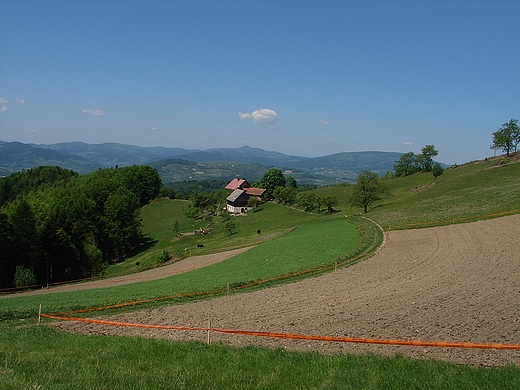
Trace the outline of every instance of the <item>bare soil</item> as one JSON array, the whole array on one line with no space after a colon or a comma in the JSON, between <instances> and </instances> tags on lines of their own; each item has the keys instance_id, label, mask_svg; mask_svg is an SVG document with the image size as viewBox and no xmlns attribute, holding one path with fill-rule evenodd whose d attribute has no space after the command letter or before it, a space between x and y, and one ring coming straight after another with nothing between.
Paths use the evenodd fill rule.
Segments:
<instances>
[{"instance_id":1,"label":"bare soil","mask_svg":"<svg viewBox=\"0 0 520 390\"><path fill-rule=\"evenodd\" d=\"M444 341L486 342L520 344L520 214L496 219L464 224L413 230L388 232L385 246L374 256L353 266L312 279L246 294L234 295L193 303L113 316L111 320L132 323L202 327L206 327L210 319L212 328L369 338ZM392 356L397 354L411 358L443 360L463 364L498 366L512 363L520 368L520 351L398 346L287 340L234 335L211 332L212 342L221 342L237 346L253 344L275 348L333 354L346 352ZM187 332L132 328L71 322L61 322L53 325L59 328L89 334L126 335L167 338L174 340L206 340L206 332Z\"/></svg>"}]
</instances>

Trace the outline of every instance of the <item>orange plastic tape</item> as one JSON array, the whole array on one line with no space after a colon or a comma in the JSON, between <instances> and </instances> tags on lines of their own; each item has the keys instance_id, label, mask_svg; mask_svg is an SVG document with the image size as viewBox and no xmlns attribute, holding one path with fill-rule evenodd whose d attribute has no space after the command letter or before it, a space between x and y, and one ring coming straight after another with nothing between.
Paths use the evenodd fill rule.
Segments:
<instances>
[{"instance_id":1,"label":"orange plastic tape","mask_svg":"<svg viewBox=\"0 0 520 390\"><path fill-rule=\"evenodd\" d=\"M55 315L45 314L41 314L42 317L53 319L69 321L75 321L115 326L143 328L148 329L176 330L181 331L209 331L224 333L261 337L304 340L335 342L359 343L374 344L393 345L410 346L433 347L466 348L493 349L520 350L520 344L483 343L469 342L455 342L433 341L409 340L376 339L372 338L360 338L294 334L267 332L263 332L209 328L185 327L162 325L154 325L127 323L112 321L84 318L66 317Z\"/></svg>"}]
</instances>

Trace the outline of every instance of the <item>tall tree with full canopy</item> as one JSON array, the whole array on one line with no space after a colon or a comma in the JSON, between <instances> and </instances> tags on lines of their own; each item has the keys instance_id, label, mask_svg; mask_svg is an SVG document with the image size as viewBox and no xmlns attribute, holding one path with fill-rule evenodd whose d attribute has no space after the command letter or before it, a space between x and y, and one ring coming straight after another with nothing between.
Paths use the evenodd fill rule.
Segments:
<instances>
[{"instance_id":1,"label":"tall tree with full canopy","mask_svg":"<svg viewBox=\"0 0 520 390\"><path fill-rule=\"evenodd\" d=\"M284 187L286 183L286 179L281 170L276 168L271 168L266 172L258 183L261 188L265 188L272 195L276 187Z\"/></svg>"},{"instance_id":2,"label":"tall tree with full canopy","mask_svg":"<svg viewBox=\"0 0 520 390\"><path fill-rule=\"evenodd\" d=\"M358 174L356 184L353 189L350 200L352 205L356 206L363 207L364 213L368 213L368 207L376 201L381 199L381 195L388 192L387 188L379 177L377 173L365 170Z\"/></svg>"},{"instance_id":3,"label":"tall tree with full canopy","mask_svg":"<svg viewBox=\"0 0 520 390\"><path fill-rule=\"evenodd\" d=\"M504 123L496 132L492 133L493 137L493 143L490 148L493 149L501 149L505 152L507 157L509 157L511 152L516 152L518 144L520 143L520 128L518 124L519 120L511 119L508 123Z\"/></svg>"},{"instance_id":4,"label":"tall tree with full canopy","mask_svg":"<svg viewBox=\"0 0 520 390\"><path fill-rule=\"evenodd\" d=\"M418 161L423 171L430 172L432 168L434 161L433 163L433 158L438 155L438 151L435 149L434 145L426 145L421 149L421 153L418 157Z\"/></svg>"}]
</instances>

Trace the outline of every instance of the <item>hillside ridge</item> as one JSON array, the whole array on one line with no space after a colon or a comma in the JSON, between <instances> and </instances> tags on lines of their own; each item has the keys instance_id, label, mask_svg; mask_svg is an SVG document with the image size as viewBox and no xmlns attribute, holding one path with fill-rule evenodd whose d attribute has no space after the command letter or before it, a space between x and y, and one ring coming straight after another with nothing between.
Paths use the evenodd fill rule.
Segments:
<instances>
[{"instance_id":1,"label":"hillside ridge","mask_svg":"<svg viewBox=\"0 0 520 390\"><path fill-rule=\"evenodd\" d=\"M246 146L235 148L214 148L205 150L161 147L144 147L115 143L91 144L80 142L59 143L47 145L0 141L0 176L6 176L16 172L44 165L55 165L84 174L100 168L135 165L149 165L155 167L161 175L164 183L182 180L191 180L214 179L225 180L235 177L245 177L253 181L259 179L268 168L275 167L282 169L302 182L323 185L355 180L357 173L366 169L383 175L394 167L393 165L403 153L378 151L344 152L318 157L309 157L289 155L279 152Z\"/></svg>"}]
</instances>

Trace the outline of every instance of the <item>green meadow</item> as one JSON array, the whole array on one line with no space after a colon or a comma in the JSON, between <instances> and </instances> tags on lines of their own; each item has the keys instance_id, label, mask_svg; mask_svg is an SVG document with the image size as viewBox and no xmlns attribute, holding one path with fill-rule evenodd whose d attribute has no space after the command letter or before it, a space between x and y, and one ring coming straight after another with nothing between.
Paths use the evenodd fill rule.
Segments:
<instances>
[{"instance_id":1,"label":"green meadow","mask_svg":"<svg viewBox=\"0 0 520 390\"><path fill-rule=\"evenodd\" d=\"M129 337L88 336L57 331L46 326L37 326L37 310L41 303L44 312L67 311L142 300L149 302L120 310L132 310L175 304L230 293L235 294L295 281L333 270L335 266L348 266L370 254L382 241L381 225L384 229L404 229L458 223L520 212L520 164L500 166L492 159L447 170L434 182L430 172L386 181L390 192L371 207L366 215L360 215L361 210L349 205L348 198L352 188L347 185L314 190L321 195L335 195L339 202L336 214L310 213L268 202L245 216L229 217L236 224L232 232L225 229L225 220L192 221L184 216L185 201L162 199L142 209L143 232L147 238L142 250L124 262L112 265L107 274L134 272L157 264L157 257L165 250L181 260L187 248L190 255L212 253L240 247L254 247L243 254L207 267L160 280L110 288L74 292L0 298L0 389L275 389L279 388L352 389L502 389L520 388L520 370L512 366L493 368L464 366L432 361L414 361L398 357L358 356L347 354L328 356L315 353L300 353L254 347L234 348L219 344L185 343ZM199 228L212 229L208 235L188 234ZM176 220L184 235L180 237L175 230ZM113 311L101 311L105 316ZM200 292L210 292L202 297Z\"/></svg>"}]
</instances>

